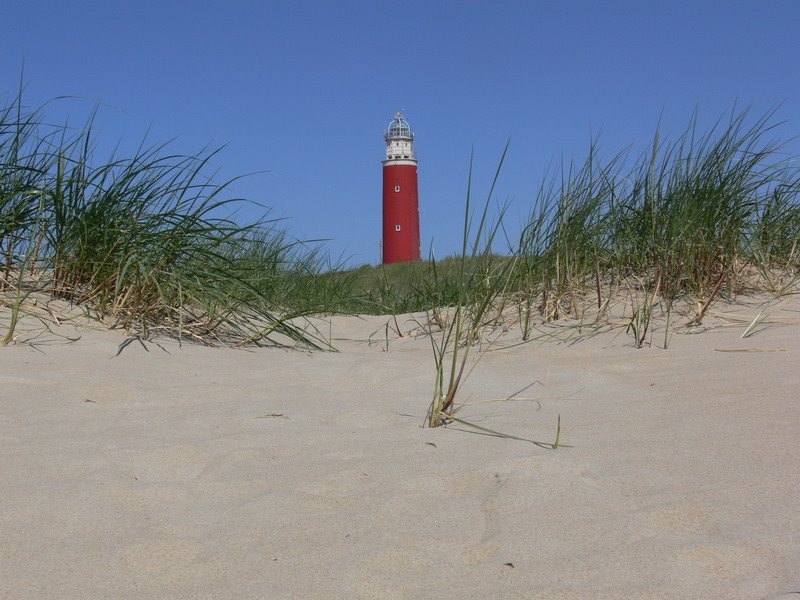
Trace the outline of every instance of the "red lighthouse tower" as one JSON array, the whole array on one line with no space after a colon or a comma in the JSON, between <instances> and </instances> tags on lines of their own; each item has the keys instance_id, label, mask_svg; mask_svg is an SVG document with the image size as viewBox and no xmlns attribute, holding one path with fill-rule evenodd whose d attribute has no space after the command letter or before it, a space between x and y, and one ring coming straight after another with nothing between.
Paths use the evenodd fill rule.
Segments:
<instances>
[{"instance_id":1,"label":"red lighthouse tower","mask_svg":"<svg viewBox=\"0 0 800 600\"><path fill-rule=\"evenodd\" d=\"M420 259L420 236L418 195L417 162L414 155L413 144L414 136L408 123L399 111L389 124L385 135L386 147L386 158L383 162L383 230L382 263L389 263L415 261Z\"/></svg>"}]
</instances>

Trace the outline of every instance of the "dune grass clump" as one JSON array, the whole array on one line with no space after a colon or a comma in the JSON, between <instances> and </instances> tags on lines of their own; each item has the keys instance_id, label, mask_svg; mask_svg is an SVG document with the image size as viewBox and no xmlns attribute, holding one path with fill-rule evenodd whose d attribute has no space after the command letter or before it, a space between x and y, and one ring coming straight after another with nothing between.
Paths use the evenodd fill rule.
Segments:
<instances>
[{"instance_id":1,"label":"dune grass clump","mask_svg":"<svg viewBox=\"0 0 800 600\"><path fill-rule=\"evenodd\" d=\"M529 333L533 310L546 322L570 315L580 318L581 300L595 296L599 316L615 294L627 295L632 313L628 328L639 348L647 339L651 317L657 307L669 316L678 299L698 307L687 319L687 326L701 322L711 303L723 293L732 294L748 286L762 287L777 271L793 273L798 271L798 191L800 184L797 161L784 155L784 144L771 138L776 127L773 111L753 120L745 110L722 120L705 133L698 132L696 115L684 132L671 141L656 133L651 149L632 160L627 151L602 162L596 141L591 143L586 161L577 168L571 164L542 186L520 239L516 286L524 335ZM763 274L761 284L745 276L750 270Z\"/></svg>"},{"instance_id":2,"label":"dune grass clump","mask_svg":"<svg viewBox=\"0 0 800 600\"><path fill-rule=\"evenodd\" d=\"M435 366L435 380L433 396L426 419L428 426L436 427L453 418L455 398L465 377L468 358L473 347L481 339L485 328L490 327L502 313L502 308L498 308L507 292L515 261L504 258L500 259L491 251L502 221L502 211L494 223L489 221L488 209L508 148L507 144L499 163L488 194L476 223L473 222L471 190L472 186L472 160L470 164L464 216L462 246L457 265L456 298L449 315L444 320L429 311L424 325L431 342ZM431 290L437 289L436 270Z\"/></svg>"},{"instance_id":3,"label":"dune grass clump","mask_svg":"<svg viewBox=\"0 0 800 600\"><path fill-rule=\"evenodd\" d=\"M307 301L297 302L300 296L290 285L299 270L307 271L321 268L320 259L265 218L243 226L229 217L244 200L226 196L230 182L215 183L205 173L216 151L185 155L172 152L169 144L143 145L131 156L112 155L104 160L96 160L91 118L83 129L75 131L64 125L49 125L44 119L44 109L26 109L20 94L0 111L0 254L3 289L14 289L16 297L36 291L83 307L95 316L143 336L158 332L208 343L258 343L268 340L282 340L313 347L327 347L327 342L292 321L327 308Z\"/></svg>"},{"instance_id":4,"label":"dune grass clump","mask_svg":"<svg viewBox=\"0 0 800 600\"><path fill-rule=\"evenodd\" d=\"M593 141L585 163L579 166L569 163L558 176L546 176L540 187L528 220L523 229L516 251L519 259L516 271L516 285L525 304L521 310L523 322L523 337L528 337L532 311L535 307L546 321L557 320L572 313L577 319L579 298L583 294L586 282L594 278L598 288L598 308L600 304L601 261L605 259L608 249L608 231L612 216L607 208L613 205L617 173L622 157L618 156L604 166L598 163L596 146Z\"/></svg>"}]
</instances>

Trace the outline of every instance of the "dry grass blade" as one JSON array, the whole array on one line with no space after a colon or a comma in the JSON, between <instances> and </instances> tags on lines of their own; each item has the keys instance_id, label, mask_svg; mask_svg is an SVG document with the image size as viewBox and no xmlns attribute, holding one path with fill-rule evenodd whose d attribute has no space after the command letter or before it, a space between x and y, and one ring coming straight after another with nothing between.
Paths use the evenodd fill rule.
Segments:
<instances>
[{"instance_id":1,"label":"dry grass blade","mask_svg":"<svg viewBox=\"0 0 800 600\"><path fill-rule=\"evenodd\" d=\"M481 432L485 434L505 439L521 441L533 444L542 448L555 449L559 447L571 447L564 444L560 444L560 414L558 420L557 429L555 441L551 443L537 441L532 439L513 435L501 432L472 423L459 418L450 413L444 413L443 415L447 420L461 424Z\"/></svg>"},{"instance_id":2,"label":"dry grass blade","mask_svg":"<svg viewBox=\"0 0 800 600\"><path fill-rule=\"evenodd\" d=\"M754 353L777 352L785 352L785 349L765 348L736 349L727 349L715 348L715 351L719 352L730 353Z\"/></svg>"},{"instance_id":3,"label":"dry grass blade","mask_svg":"<svg viewBox=\"0 0 800 600\"><path fill-rule=\"evenodd\" d=\"M766 305L756 316L740 337L742 339L749 337L757 326L757 325L761 323L767 309Z\"/></svg>"}]
</instances>

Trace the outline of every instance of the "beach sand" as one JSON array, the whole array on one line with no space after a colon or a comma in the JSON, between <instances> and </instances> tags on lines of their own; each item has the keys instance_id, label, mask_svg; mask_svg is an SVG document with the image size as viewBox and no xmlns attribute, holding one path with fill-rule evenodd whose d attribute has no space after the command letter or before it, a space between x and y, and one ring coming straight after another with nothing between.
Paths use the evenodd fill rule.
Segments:
<instances>
[{"instance_id":1,"label":"beach sand","mask_svg":"<svg viewBox=\"0 0 800 600\"><path fill-rule=\"evenodd\" d=\"M702 334L676 330L669 348L635 349L623 326L572 344L552 340L513 345L520 332L511 331L480 359L461 393L459 418L510 434L551 443L560 414L562 448L555 450L483 434L458 423L434 430L421 428L433 388L433 363L428 339L392 336L386 352L385 317L336 317L331 325L339 353L309 353L273 348L243 350L133 341L117 356L124 333L81 328L77 342L48 336L0 349L0 598L420 598L638 598L778 598L800 590L800 306L795 297L770 312L770 318L743 340L747 322L708 317ZM717 311L753 317L759 306L717 307ZM533 383L513 401L498 401Z\"/></svg>"}]
</instances>

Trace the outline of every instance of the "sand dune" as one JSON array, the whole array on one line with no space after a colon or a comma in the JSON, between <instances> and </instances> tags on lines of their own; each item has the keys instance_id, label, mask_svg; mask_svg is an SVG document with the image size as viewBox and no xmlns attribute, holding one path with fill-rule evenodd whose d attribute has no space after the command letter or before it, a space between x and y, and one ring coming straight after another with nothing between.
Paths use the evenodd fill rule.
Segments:
<instances>
[{"instance_id":1,"label":"sand dune","mask_svg":"<svg viewBox=\"0 0 800 600\"><path fill-rule=\"evenodd\" d=\"M635 349L621 327L571 345L554 341L514 345L513 331L479 362L462 393L461 417L487 428L550 442L561 414L563 449L547 450L528 443L484 435L456 423L434 430L421 428L433 384L430 345L424 338L391 339L387 353L382 318L335 318L332 326L340 353L306 353L275 348L250 350L132 343L116 356L124 334L97 330L81 331L79 341L47 340L0 349L0 598L774 598L800 590L800 458L797 450L800 419L800 301L789 301L750 337L739 339L748 323L716 320L702 334L675 333L670 349ZM495 402L535 382L518 400Z\"/></svg>"}]
</instances>

